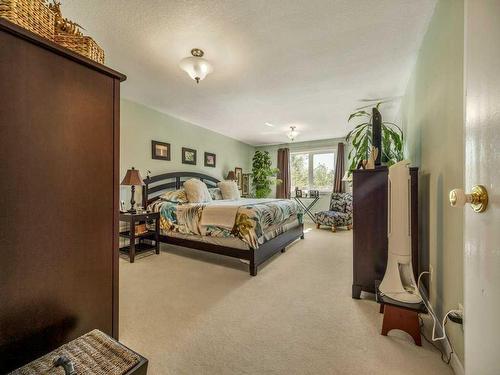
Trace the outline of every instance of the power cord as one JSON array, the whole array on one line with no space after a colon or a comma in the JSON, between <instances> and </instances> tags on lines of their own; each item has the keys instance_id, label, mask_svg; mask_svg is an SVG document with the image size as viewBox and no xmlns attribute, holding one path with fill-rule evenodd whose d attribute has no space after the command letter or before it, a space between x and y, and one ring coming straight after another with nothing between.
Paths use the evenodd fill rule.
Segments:
<instances>
[{"instance_id":1,"label":"power cord","mask_svg":"<svg viewBox=\"0 0 500 375\"><path fill-rule=\"evenodd\" d=\"M454 351L453 347L450 341L448 340L451 350L449 356L447 357L441 348L437 346L434 342L447 339L446 330L446 324L448 320L448 315L453 314L459 316L463 313L459 310L451 310L446 313L442 321L443 332L443 336L439 337L435 337L435 333L437 322L434 311L426 299L422 298L422 301L429 312L433 320L432 336L430 340L423 331L424 323L423 319L419 313L418 315L420 322L420 332L424 339L436 349L440 352L441 359L445 364L449 365L451 361ZM421 295L420 288L420 283L422 276L426 274L430 274L430 271L422 271L417 280L417 290Z\"/></svg>"},{"instance_id":2,"label":"power cord","mask_svg":"<svg viewBox=\"0 0 500 375\"><path fill-rule=\"evenodd\" d=\"M417 283L417 288L420 292L420 283L421 277L425 274L430 274L430 272L428 271L425 271L421 272L418 278Z\"/></svg>"},{"instance_id":3,"label":"power cord","mask_svg":"<svg viewBox=\"0 0 500 375\"><path fill-rule=\"evenodd\" d=\"M432 341L435 341L447 339L445 327L447 322L448 316L453 313L456 314L461 314L461 311L453 309L454 310L449 310L445 315L442 321L441 327L443 327L443 336L439 337L435 337L435 332L437 321L433 310L429 303L423 298L421 299L429 312L433 320L432 337ZM420 273L420 274L417 281L417 288L420 293L420 283L421 277L425 274L430 274L430 272L428 271L424 271Z\"/></svg>"},{"instance_id":4,"label":"power cord","mask_svg":"<svg viewBox=\"0 0 500 375\"><path fill-rule=\"evenodd\" d=\"M439 347L432 341L428 339L423 330L424 325L423 318L422 318L419 313L420 325L420 332L421 334L427 342L433 346L434 348L440 352L441 359L445 364L449 365L454 352L453 346L452 346L450 341L450 344L451 350L449 355L447 359L445 355L445 354L440 347Z\"/></svg>"}]
</instances>

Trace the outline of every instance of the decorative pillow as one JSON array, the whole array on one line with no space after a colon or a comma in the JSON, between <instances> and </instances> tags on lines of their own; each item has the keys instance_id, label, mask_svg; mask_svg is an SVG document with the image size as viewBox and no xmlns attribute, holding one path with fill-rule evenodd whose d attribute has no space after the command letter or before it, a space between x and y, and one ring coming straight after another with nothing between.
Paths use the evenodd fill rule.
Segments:
<instances>
[{"instance_id":1,"label":"decorative pillow","mask_svg":"<svg viewBox=\"0 0 500 375\"><path fill-rule=\"evenodd\" d=\"M178 189L180 190L169 191L163 194L158 197L162 200L167 201L174 203L187 203L188 199L186 193L184 189Z\"/></svg>"},{"instance_id":2,"label":"decorative pillow","mask_svg":"<svg viewBox=\"0 0 500 375\"><path fill-rule=\"evenodd\" d=\"M183 186L187 196L188 201L191 203L198 203L211 202L212 200L206 184L198 179L193 179L188 180L184 182Z\"/></svg>"},{"instance_id":3,"label":"decorative pillow","mask_svg":"<svg viewBox=\"0 0 500 375\"><path fill-rule=\"evenodd\" d=\"M223 181L218 183L218 187L220 188L222 195L223 199L232 200L236 200L240 199L240 192L237 185L235 181Z\"/></svg>"},{"instance_id":4,"label":"decorative pillow","mask_svg":"<svg viewBox=\"0 0 500 375\"><path fill-rule=\"evenodd\" d=\"M209 192L212 199L213 200L223 200L222 192L221 192L220 188L208 188Z\"/></svg>"}]
</instances>

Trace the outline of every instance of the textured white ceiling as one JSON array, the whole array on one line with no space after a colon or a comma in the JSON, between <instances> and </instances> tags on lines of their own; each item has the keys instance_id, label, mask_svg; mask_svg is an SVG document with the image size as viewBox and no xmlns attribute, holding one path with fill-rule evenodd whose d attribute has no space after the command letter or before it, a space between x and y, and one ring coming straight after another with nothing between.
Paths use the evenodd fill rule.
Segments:
<instances>
[{"instance_id":1,"label":"textured white ceiling","mask_svg":"<svg viewBox=\"0 0 500 375\"><path fill-rule=\"evenodd\" d=\"M348 132L347 115L362 103L358 99L401 95L405 89L421 41L434 8L435 0L202 0L182 1L150 0L146 1L118 0L63 0L62 8L65 16L83 25L87 33L95 38L106 51L106 64L128 75L128 79L122 86L122 96L253 145L287 142L286 133L290 125L295 125L300 133L296 141L302 141L344 136ZM189 54L192 47L202 48L215 71L197 86L178 66L178 62ZM399 107L397 101L382 111L385 118L392 118ZM275 124L274 128L266 127L265 122Z\"/></svg>"}]
</instances>

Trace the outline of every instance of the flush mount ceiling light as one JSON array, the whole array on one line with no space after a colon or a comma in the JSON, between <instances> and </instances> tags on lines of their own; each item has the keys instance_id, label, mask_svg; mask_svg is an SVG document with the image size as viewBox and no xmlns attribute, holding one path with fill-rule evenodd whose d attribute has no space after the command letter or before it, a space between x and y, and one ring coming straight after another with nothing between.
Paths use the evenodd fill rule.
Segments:
<instances>
[{"instance_id":1,"label":"flush mount ceiling light","mask_svg":"<svg viewBox=\"0 0 500 375\"><path fill-rule=\"evenodd\" d=\"M290 131L287 135L287 136L292 143L298 135L299 133L294 129L297 127L293 126L290 126Z\"/></svg>"},{"instance_id":2,"label":"flush mount ceiling light","mask_svg":"<svg viewBox=\"0 0 500 375\"><path fill-rule=\"evenodd\" d=\"M207 60L203 58L204 54L203 50L196 48L192 48L191 53L192 57L187 57L181 60L179 64L180 68L186 72L190 77L198 83L205 78L207 74L211 73L213 70L211 63Z\"/></svg>"}]
</instances>

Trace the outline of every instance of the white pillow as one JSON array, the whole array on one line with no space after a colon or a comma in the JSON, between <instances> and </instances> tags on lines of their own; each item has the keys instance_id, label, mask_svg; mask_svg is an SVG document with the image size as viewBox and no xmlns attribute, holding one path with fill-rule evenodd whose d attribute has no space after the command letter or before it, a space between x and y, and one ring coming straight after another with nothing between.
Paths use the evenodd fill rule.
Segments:
<instances>
[{"instance_id":1,"label":"white pillow","mask_svg":"<svg viewBox=\"0 0 500 375\"><path fill-rule=\"evenodd\" d=\"M187 196L188 201L191 203L198 203L211 202L212 200L211 196L205 183L197 179L192 178L184 182L183 186Z\"/></svg>"},{"instance_id":2,"label":"white pillow","mask_svg":"<svg viewBox=\"0 0 500 375\"><path fill-rule=\"evenodd\" d=\"M236 200L240 199L240 192L238 188L237 183L234 181L222 181L217 184L220 189L224 200Z\"/></svg>"},{"instance_id":3,"label":"white pillow","mask_svg":"<svg viewBox=\"0 0 500 375\"><path fill-rule=\"evenodd\" d=\"M208 189L211 196L212 200L223 200L222 194L220 188L210 188Z\"/></svg>"}]
</instances>

